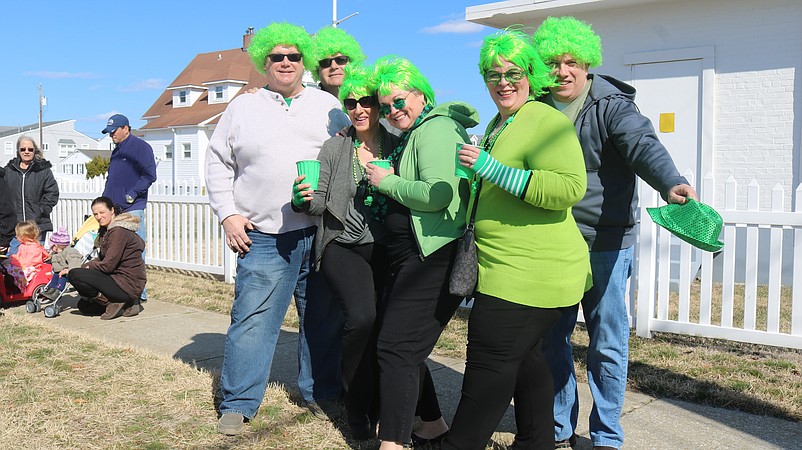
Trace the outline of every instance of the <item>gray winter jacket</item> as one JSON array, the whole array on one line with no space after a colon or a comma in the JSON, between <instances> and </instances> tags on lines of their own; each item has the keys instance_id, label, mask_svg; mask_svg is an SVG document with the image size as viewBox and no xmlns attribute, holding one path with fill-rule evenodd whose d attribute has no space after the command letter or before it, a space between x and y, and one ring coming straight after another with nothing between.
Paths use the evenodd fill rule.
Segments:
<instances>
[{"instance_id":1,"label":"gray winter jacket","mask_svg":"<svg viewBox=\"0 0 802 450\"><path fill-rule=\"evenodd\" d=\"M676 185L689 183L679 173L669 153L659 140L649 119L641 114L634 102L636 90L631 86L607 75L590 75L592 84L587 98L575 122L575 126L583 151L587 173L587 190L583 199L572 208L573 215L591 251L619 250L634 245L636 238L633 228L636 223L635 215L638 201L635 180L636 175L644 180L665 199L669 190Z\"/></svg>"}]
</instances>

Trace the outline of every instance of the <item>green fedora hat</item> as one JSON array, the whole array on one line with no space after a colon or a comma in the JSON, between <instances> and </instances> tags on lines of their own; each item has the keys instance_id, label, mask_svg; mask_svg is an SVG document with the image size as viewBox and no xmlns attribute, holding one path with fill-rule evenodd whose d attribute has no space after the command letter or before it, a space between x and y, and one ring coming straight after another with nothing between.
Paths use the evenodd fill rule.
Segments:
<instances>
[{"instance_id":1,"label":"green fedora hat","mask_svg":"<svg viewBox=\"0 0 802 450\"><path fill-rule=\"evenodd\" d=\"M653 221L679 238L698 248L712 252L718 251L725 245L718 239L724 222L718 212L708 205L686 198L685 204L668 204L658 208L646 208Z\"/></svg>"}]
</instances>

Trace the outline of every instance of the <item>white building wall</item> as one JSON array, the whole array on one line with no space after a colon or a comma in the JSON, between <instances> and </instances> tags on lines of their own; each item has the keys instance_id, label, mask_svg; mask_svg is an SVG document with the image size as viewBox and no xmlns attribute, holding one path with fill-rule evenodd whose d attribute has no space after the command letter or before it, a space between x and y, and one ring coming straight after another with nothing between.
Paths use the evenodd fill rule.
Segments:
<instances>
[{"instance_id":1,"label":"white building wall","mask_svg":"<svg viewBox=\"0 0 802 450\"><path fill-rule=\"evenodd\" d=\"M802 95L794 96L794 92L802 93L802 2L795 0L710 0L704 1L657 2L578 15L580 19L589 22L602 37L604 64L590 72L605 73L631 82L630 66L623 64L624 55L631 53L705 46L715 46L714 130L707 130L713 134L713 169L717 181L716 204L723 202L724 182L730 174L738 181L739 189L745 190L748 183L754 176L761 185L780 184L786 191L785 207L790 207L792 191L800 181L802 125ZM761 190L761 209L770 209L770 189Z\"/></svg>"}]
</instances>

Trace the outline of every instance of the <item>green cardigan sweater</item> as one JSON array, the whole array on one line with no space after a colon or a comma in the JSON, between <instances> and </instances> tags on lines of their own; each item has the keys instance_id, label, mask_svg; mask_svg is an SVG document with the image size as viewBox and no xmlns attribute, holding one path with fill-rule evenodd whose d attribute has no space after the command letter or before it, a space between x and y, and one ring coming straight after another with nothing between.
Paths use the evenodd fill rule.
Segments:
<instances>
[{"instance_id":1,"label":"green cardigan sweater","mask_svg":"<svg viewBox=\"0 0 802 450\"><path fill-rule=\"evenodd\" d=\"M465 129L478 125L478 112L470 105L459 102L449 102L434 107L419 125L409 130L410 134L395 174L386 176L378 186L379 191L409 208L413 230L419 247L420 255L426 257L463 234L469 190L466 180L456 177L456 142L469 142Z\"/></svg>"},{"instance_id":2,"label":"green cardigan sweater","mask_svg":"<svg viewBox=\"0 0 802 450\"><path fill-rule=\"evenodd\" d=\"M475 222L475 232L479 263L479 277L477 290L482 293L522 305L545 308L562 307L577 304L591 284L588 248L571 214L571 206L580 201L585 193L587 180L582 151L572 123L560 112L540 102L527 102L517 113L514 119L497 139L491 151L492 156L501 163L510 167L532 170L533 174L522 199L514 196L486 180L482 181Z\"/></svg>"}]
</instances>

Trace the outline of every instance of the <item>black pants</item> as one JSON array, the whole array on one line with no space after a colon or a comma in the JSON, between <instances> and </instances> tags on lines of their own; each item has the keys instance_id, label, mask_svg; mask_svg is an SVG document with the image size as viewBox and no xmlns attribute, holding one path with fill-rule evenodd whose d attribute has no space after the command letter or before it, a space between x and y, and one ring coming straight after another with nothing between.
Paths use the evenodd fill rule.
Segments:
<instances>
[{"instance_id":1,"label":"black pants","mask_svg":"<svg viewBox=\"0 0 802 450\"><path fill-rule=\"evenodd\" d=\"M527 449L554 449L553 414L553 384L551 372L542 352L542 338L561 315L562 309L550 309L531 307L513 303L477 292L469 321L466 369L463 381L462 394L452 425L451 431L441 448L463 450L484 449L514 395L517 428L516 443Z\"/></svg>"},{"instance_id":2,"label":"black pants","mask_svg":"<svg viewBox=\"0 0 802 450\"><path fill-rule=\"evenodd\" d=\"M381 290L386 272L386 262L382 256L383 246L370 244L352 246L338 243L333 241L326 246L321 263L321 269L341 308L345 319L342 340L342 382L348 419L355 424L361 424L366 421L375 425L378 418L378 368L376 360L376 343L377 291Z\"/></svg>"},{"instance_id":3,"label":"black pants","mask_svg":"<svg viewBox=\"0 0 802 450\"><path fill-rule=\"evenodd\" d=\"M377 353L380 370L381 423L379 435L380 440L396 442L410 442L415 414L420 415L423 420L433 420L442 417L431 377L425 362L443 330L462 299L448 294L448 277L452 263L455 244L452 242L430 255L423 261L416 255L410 255L392 263L384 298L382 302L381 322L377 346Z\"/></svg>"},{"instance_id":4,"label":"black pants","mask_svg":"<svg viewBox=\"0 0 802 450\"><path fill-rule=\"evenodd\" d=\"M94 269L80 268L69 270L68 277L70 282L82 297L95 298L100 292L111 302L116 302L125 303L133 300L128 294L123 291L110 275L104 273Z\"/></svg>"}]
</instances>

